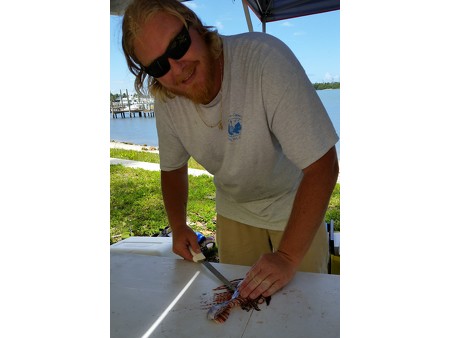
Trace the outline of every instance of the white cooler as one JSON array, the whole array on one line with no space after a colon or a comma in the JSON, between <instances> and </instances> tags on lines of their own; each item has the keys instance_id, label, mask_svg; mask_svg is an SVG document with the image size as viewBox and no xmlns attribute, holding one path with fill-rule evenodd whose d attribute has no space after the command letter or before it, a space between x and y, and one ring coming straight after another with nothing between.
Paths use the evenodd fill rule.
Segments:
<instances>
[{"instance_id":1,"label":"white cooler","mask_svg":"<svg viewBox=\"0 0 450 338\"><path fill-rule=\"evenodd\" d=\"M172 252L172 237L141 237L137 236L135 237L130 237L111 245L110 250L111 252L140 254L153 256L157 256L177 258L181 259L181 257L177 255Z\"/></svg>"}]
</instances>

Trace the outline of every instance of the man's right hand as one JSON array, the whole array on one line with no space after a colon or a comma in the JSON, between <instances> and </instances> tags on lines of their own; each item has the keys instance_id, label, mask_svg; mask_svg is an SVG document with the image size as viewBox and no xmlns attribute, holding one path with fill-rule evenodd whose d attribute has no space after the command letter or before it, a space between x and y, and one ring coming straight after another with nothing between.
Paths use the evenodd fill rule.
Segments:
<instances>
[{"instance_id":1,"label":"man's right hand","mask_svg":"<svg viewBox=\"0 0 450 338\"><path fill-rule=\"evenodd\" d=\"M193 261L193 257L189 249L190 246L196 254L201 252L200 246L197 241L197 235L189 226L185 225L186 226L178 226L175 231L172 227L173 252L178 255L187 260Z\"/></svg>"}]
</instances>

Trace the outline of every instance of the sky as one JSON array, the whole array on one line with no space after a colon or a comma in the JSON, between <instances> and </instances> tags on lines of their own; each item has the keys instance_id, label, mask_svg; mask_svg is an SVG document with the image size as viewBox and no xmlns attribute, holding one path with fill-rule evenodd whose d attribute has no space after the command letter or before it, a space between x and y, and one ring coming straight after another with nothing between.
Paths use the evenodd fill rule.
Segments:
<instances>
[{"instance_id":1,"label":"sky","mask_svg":"<svg viewBox=\"0 0 450 338\"><path fill-rule=\"evenodd\" d=\"M273 22L266 24L266 33L276 36L289 46L302 64L311 82L325 82L340 81L340 10L330 12ZM238 0L195 0L184 3L195 11L205 25L217 27L219 33L223 35L232 35L247 32L248 28L243 9L242 2ZM127 68L121 47L121 16L110 16L110 91L115 94L128 89L128 93L134 93L134 78ZM262 31L262 24L250 9L250 13L254 31Z\"/></svg>"}]
</instances>

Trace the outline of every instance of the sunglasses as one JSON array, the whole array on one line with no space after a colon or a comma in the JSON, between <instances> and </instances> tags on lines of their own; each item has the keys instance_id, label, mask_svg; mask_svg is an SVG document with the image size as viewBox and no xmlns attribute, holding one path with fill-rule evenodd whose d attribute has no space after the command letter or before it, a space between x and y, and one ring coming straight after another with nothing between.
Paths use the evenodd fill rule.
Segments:
<instances>
[{"instance_id":1,"label":"sunglasses","mask_svg":"<svg viewBox=\"0 0 450 338\"><path fill-rule=\"evenodd\" d=\"M184 56L190 47L191 43L191 39L187 28L183 25L182 30L178 34L171 42L163 55L159 57L148 66L143 68L147 74L155 78L161 77L165 75L170 69L170 64L168 58L172 59L177 60Z\"/></svg>"}]
</instances>

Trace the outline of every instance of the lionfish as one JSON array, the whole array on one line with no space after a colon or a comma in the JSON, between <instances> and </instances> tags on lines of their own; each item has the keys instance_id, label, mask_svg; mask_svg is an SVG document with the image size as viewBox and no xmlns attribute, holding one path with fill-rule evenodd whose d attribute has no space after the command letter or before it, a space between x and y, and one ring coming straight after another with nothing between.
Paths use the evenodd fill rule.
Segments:
<instances>
[{"instance_id":1,"label":"lionfish","mask_svg":"<svg viewBox=\"0 0 450 338\"><path fill-rule=\"evenodd\" d=\"M214 304L209 310L207 314L207 318L216 322L217 323L224 323L228 319L231 309L235 307L240 306L244 310L249 311L254 308L256 311L260 311L258 305L263 304L265 301L268 306L272 297L263 297L262 295L255 299L245 298L241 297L239 293L238 288L243 279L243 278L231 280L232 285L236 287L236 291L233 292L224 285L214 289L213 291L225 290L214 295Z\"/></svg>"}]
</instances>

